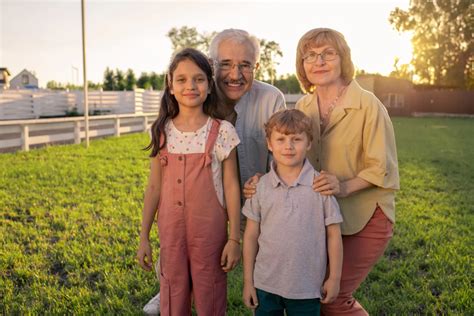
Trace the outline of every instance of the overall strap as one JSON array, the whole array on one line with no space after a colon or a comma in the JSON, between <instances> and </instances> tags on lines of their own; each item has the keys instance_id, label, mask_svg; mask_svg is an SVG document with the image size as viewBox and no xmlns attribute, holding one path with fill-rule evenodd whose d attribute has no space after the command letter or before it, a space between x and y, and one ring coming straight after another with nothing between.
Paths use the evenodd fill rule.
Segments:
<instances>
[{"instance_id":1,"label":"overall strap","mask_svg":"<svg viewBox=\"0 0 474 316\"><path fill-rule=\"evenodd\" d=\"M206 142L205 153L209 155L211 154L215 143L218 136L220 125L221 124L219 120L215 119L212 119L212 125Z\"/></svg>"}]
</instances>

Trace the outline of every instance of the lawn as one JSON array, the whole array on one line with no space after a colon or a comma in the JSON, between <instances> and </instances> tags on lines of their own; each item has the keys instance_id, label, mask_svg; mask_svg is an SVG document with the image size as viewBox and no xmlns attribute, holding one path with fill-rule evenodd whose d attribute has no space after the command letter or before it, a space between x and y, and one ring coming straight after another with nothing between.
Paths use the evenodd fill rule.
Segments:
<instances>
[{"instance_id":1,"label":"lawn","mask_svg":"<svg viewBox=\"0 0 474 316\"><path fill-rule=\"evenodd\" d=\"M147 134L133 134L115 138L93 140L88 151L81 145L54 146L31 151L0 155L0 238L2 242L0 262L0 314L140 314L142 307L159 289L153 274L141 271L135 260L144 187L148 177L148 157L141 149L147 144ZM473 265L474 191L474 119L394 118L394 125L396 129L402 190L397 194L397 220L394 237L384 256L356 295L369 312L374 315L402 315L425 314L474 315ZM241 267L229 277L229 315L250 315L241 302ZM153 244L158 245L156 232L152 232Z\"/></svg>"}]
</instances>

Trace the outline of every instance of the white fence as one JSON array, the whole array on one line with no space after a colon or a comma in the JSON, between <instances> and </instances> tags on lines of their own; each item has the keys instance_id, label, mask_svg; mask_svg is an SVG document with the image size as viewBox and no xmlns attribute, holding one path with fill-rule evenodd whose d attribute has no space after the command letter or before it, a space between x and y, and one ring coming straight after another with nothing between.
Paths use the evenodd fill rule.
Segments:
<instances>
[{"instance_id":1,"label":"white fence","mask_svg":"<svg viewBox=\"0 0 474 316\"><path fill-rule=\"evenodd\" d=\"M58 143L79 143L85 138L84 117L40 118L38 117L64 116L66 112L70 112L74 110L79 113L83 113L83 92L61 92L18 90L0 92L0 152L9 152L19 150L27 151L31 148ZM147 91L139 89L134 91L109 92L93 91L89 94L89 101L90 113L101 114L111 113L107 115L90 115L90 130L89 134L91 138L105 136L119 136L125 133L146 131L157 117L161 95L160 91ZM301 95L285 95L287 106L292 109Z\"/></svg>"},{"instance_id":2,"label":"white fence","mask_svg":"<svg viewBox=\"0 0 474 316\"><path fill-rule=\"evenodd\" d=\"M85 138L84 117L71 117L69 118L39 119L35 120L22 120L0 121L0 152L7 152L19 150L23 150L27 151L32 148L48 144L63 143L73 143L78 144ZM119 136L122 134L147 131L157 116L156 112L155 114L132 114L112 115L90 116L89 135L92 138L106 136Z\"/></svg>"},{"instance_id":3,"label":"white fence","mask_svg":"<svg viewBox=\"0 0 474 316\"><path fill-rule=\"evenodd\" d=\"M84 112L83 107L83 91L69 91L27 90L0 90L0 120L23 119L37 119L41 117L56 117L76 113L82 114ZM152 91L140 89L132 91L90 91L88 94L89 114L116 114L139 113L158 113L161 95L161 91Z\"/></svg>"}]
</instances>

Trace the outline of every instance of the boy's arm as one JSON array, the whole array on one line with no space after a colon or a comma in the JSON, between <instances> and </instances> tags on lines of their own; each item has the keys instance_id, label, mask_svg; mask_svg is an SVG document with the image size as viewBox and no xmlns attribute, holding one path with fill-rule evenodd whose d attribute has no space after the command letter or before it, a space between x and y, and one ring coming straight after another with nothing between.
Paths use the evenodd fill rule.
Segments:
<instances>
[{"instance_id":1,"label":"boy's arm","mask_svg":"<svg viewBox=\"0 0 474 316\"><path fill-rule=\"evenodd\" d=\"M240 259L240 190L238 178L237 166L236 149L234 148L230 153L227 159L223 160L223 187L229 221L229 236L221 257L221 265L226 273L227 272L233 269L238 263Z\"/></svg>"},{"instance_id":2,"label":"boy's arm","mask_svg":"<svg viewBox=\"0 0 474 316\"><path fill-rule=\"evenodd\" d=\"M148 184L145 192L140 235L140 245L137 254L137 258L141 267L150 272L152 268L152 252L149 241L149 235L155 216L160 198L161 184L161 177L162 173L159 155L151 159L150 176L149 174Z\"/></svg>"},{"instance_id":3,"label":"boy's arm","mask_svg":"<svg viewBox=\"0 0 474 316\"><path fill-rule=\"evenodd\" d=\"M320 301L324 304L332 302L336 299L339 292L341 275L342 270L343 252L342 240L340 226L339 224L332 224L326 227L328 254L329 261L328 270L329 270L328 277L325 281L323 287L323 300Z\"/></svg>"},{"instance_id":4,"label":"boy's arm","mask_svg":"<svg viewBox=\"0 0 474 316\"><path fill-rule=\"evenodd\" d=\"M243 251L243 266L244 280L243 299L246 306L250 308L255 308L258 306L258 302L256 292L254 285L253 275L255 263L256 256L258 251L258 238L260 234L260 224L257 222L249 218L248 217L244 234Z\"/></svg>"}]
</instances>

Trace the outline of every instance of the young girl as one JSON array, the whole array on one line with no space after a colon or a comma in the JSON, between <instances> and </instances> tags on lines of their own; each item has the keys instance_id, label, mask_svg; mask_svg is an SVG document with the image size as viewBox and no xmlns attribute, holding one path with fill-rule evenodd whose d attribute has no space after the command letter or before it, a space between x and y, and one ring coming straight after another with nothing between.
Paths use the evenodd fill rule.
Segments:
<instances>
[{"instance_id":1,"label":"young girl","mask_svg":"<svg viewBox=\"0 0 474 316\"><path fill-rule=\"evenodd\" d=\"M191 315L191 292L198 315L226 315L226 273L236 266L240 258L240 200L235 148L239 141L235 130L230 123L215 119L217 108L217 96L212 77L212 69L206 57L198 51L187 48L176 54L169 67L158 118L152 126L152 141L148 147L151 151L151 168L148 186L145 195L140 241L137 257L142 268L150 272L152 265L152 253L149 241L149 234L156 211L160 238L160 286L161 298L160 315ZM227 221L229 221L229 237L227 237Z\"/></svg>"}]
</instances>

